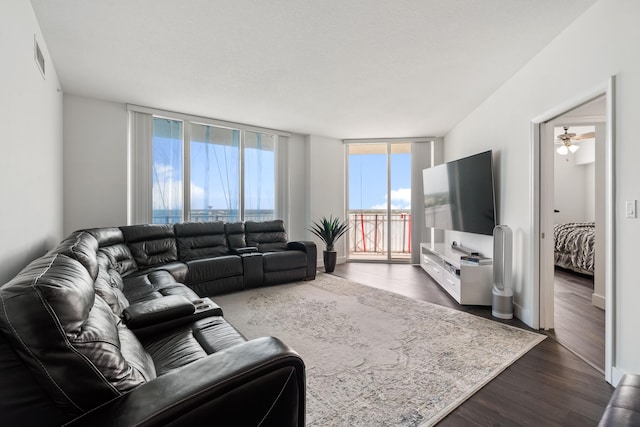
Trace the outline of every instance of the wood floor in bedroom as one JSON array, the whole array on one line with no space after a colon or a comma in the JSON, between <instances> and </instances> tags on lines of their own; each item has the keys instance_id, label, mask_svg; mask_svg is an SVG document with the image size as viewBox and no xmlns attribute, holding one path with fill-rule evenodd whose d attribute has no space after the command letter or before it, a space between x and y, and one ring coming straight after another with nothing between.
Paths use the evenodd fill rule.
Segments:
<instances>
[{"instance_id":1,"label":"wood floor in bedroom","mask_svg":"<svg viewBox=\"0 0 640 427\"><path fill-rule=\"evenodd\" d=\"M562 269L556 269L554 286L555 300L554 314L555 330L547 332L550 336L577 354L601 372L604 373L605 359L605 311L596 307L591 303L593 290L593 278L581 275Z\"/></svg>"},{"instance_id":2,"label":"wood floor in bedroom","mask_svg":"<svg viewBox=\"0 0 640 427\"><path fill-rule=\"evenodd\" d=\"M442 420L437 426L596 426L614 389L604 379L604 375L560 344L552 335L539 344ZM503 321L491 318L491 307L460 306L452 299L419 267L406 264L351 263L339 264L333 274L357 282L438 304L523 328L530 329L517 319Z\"/></svg>"}]
</instances>

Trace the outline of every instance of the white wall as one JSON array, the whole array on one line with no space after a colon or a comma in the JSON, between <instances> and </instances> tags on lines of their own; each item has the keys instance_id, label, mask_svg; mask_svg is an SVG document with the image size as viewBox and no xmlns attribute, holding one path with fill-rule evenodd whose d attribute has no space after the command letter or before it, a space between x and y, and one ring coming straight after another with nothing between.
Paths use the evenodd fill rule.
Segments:
<instances>
[{"instance_id":1,"label":"white wall","mask_svg":"<svg viewBox=\"0 0 640 427\"><path fill-rule=\"evenodd\" d=\"M580 222L595 221L595 206L594 202L595 188L594 163L579 165L576 164L576 159L574 155L561 155L554 151L554 209L560 210L553 216L555 224L571 222Z\"/></svg>"},{"instance_id":2,"label":"white wall","mask_svg":"<svg viewBox=\"0 0 640 427\"><path fill-rule=\"evenodd\" d=\"M636 22L640 12L640 2L633 0L601 0L588 10L445 137L445 157L449 160L491 148L500 153L500 166L496 173L500 189L499 193L501 222L510 226L514 232L514 270L516 311L521 319L531 325L533 320L534 294L533 272L531 264L533 243L531 234L533 213L532 196L531 120L573 100L580 98L601 86L613 75L617 75L615 142L616 222L615 245L616 309L614 314L617 330L614 366L625 371L640 372L640 342L637 338L637 326L640 322L640 312L637 307L640 296L636 265L637 243L640 236L640 221L636 219L624 219L623 201L640 199L640 169L636 166L640 155L636 122L640 111L640 54L635 46L640 37L640 27ZM557 62L566 56L571 51L571 66L559 67ZM595 51L599 60L593 60Z\"/></svg>"},{"instance_id":3,"label":"white wall","mask_svg":"<svg viewBox=\"0 0 640 427\"><path fill-rule=\"evenodd\" d=\"M127 115L126 105L64 94L64 233L68 234L76 229L123 225L127 222Z\"/></svg>"},{"instance_id":4,"label":"white wall","mask_svg":"<svg viewBox=\"0 0 640 427\"><path fill-rule=\"evenodd\" d=\"M62 93L58 92L59 86L58 78L30 3L24 0L3 0L0 6L0 123L2 130L2 154L0 158L0 233L2 240L0 247L0 286L12 277L30 261L43 254L62 239L63 204L62 165ZM34 60L34 34L45 58L46 79L42 76Z\"/></svg>"},{"instance_id":5,"label":"white wall","mask_svg":"<svg viewBox=\"0 0 640 427\"><path fill-rule=\"evenodd\" d=\"M343 220L346 210L345 185L346 180L345 153L345 146L341 140L311 135L306 137L308 159L307 170L307 184L308 190L307 195L310 221L317 221L323 216L338 216ZM346 236L342 236L336 247L338 263L344 262L346 258ZM324 244L309 233L318 246L318 264L323 265L322 252L324 248Z\"/></svg>"}]
</instances>

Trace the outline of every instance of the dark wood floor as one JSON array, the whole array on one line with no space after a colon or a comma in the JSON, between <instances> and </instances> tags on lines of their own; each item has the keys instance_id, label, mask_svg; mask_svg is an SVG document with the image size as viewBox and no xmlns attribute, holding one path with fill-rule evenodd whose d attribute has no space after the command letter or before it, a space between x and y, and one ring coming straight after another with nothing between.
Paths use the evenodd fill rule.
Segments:
<instances>
[{"instance_id":1,"label":"dark wood floor","mask_svg":"<svg viewBox=\"0 0 640 427\"><path fill-rule=\"evenodd\" d=\"M439 426L596 426L614 389L605 381L602 374L557 342L553 337L549 337L526 354L441 421ZM354 281L401 294L413 298L427 301L524 328L530 329L518 320L500 320L491 318L491 307L460 306L452 299L419 267L405 264L352 263L338 265L333 274Z\"/></svg>"},{"instance_id":2,"label":"dark wood floor","mask_svg":"<svg viewBox=\"0 0 640 427\"><path fill-rule=\"evenodd\" d=\"M604 374L605 354L605 311L592 305L593 278L577 274L561 269L556 269L554 287L555 298L554 309L554 330L547 332L550 336L574 352Z\"/></svg>"}]
</instances>

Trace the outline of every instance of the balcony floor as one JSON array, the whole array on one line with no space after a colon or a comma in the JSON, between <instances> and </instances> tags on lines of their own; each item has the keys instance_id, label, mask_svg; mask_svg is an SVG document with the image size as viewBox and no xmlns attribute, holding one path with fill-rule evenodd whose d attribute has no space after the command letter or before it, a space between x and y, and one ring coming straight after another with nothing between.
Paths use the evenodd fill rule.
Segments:
<instances>
[{"instance_id":1,"label":"balcony floor","mask_svg":"<svg viewBox=\"0 0 640 427\"><path fill-rule=\"evenodd\" d=\"M352 261L362 261L366 260L377 261L387 261L387 254L378 252L354 252L348 254L348 259ZM411 254L409 253L391 252L391 260L395 261L399 260L408 262L410 260Z\"/></svg>"}]
</instances>

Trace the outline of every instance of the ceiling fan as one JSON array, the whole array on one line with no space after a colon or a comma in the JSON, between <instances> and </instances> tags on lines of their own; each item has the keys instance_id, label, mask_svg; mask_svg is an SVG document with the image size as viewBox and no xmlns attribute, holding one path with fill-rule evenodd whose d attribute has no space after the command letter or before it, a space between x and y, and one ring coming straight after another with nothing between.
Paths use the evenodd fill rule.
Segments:
<instances>
[{"instance_id":1,"label":"ceiling fan","mask_svg":"<svg viewBox=\"0 0 640 427\"><path fill-rule=\"evenodd\" d=\"M578 135L574 133L568 133L569 127L563 127L565 133L557 136L555 143L559 145L557 152L562 155L567 155L569 152L574 153L580 148L576 143L571 141L578 141L586 139L593 139L595 136L595 132L589 132Z\"/></svg>"}]
</instances>

